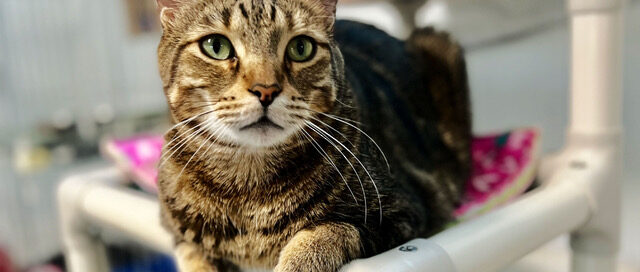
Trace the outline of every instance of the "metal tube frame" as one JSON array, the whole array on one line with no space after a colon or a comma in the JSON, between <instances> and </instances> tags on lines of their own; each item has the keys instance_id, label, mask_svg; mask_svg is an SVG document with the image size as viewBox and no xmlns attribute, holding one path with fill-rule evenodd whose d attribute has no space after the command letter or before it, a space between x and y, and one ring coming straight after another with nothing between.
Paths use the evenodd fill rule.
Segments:
<instances>
[{"instance_id":1,"label":"metal tube frame","mask_svg":"<svg viewBox=\"0 0 640 272\"><path fill-rule=\"evenodd\" d=\"M344 267L342 271L417 271L470 272L495 271L506 266L561 234L571 233L572 272L616 271L616 259L619 246L621 154L622 108L621 73L622 0L569 0L572 33L571 114L566 147L561 153L545 163L540 176L544 179L544 187L504 207L478 218L453 227L427 239L416 239L374 257L356 260ZM93 231L101 226L111 226L160 251L171 252L171 236L160 227L159 209L157 203L147 197L114 186L122 177L116 169L69 177L59 188L58 197L63 238L69 270L73 272L96 271L108 271L108 264L103 245Z\"/></svg>"}]
</instances>

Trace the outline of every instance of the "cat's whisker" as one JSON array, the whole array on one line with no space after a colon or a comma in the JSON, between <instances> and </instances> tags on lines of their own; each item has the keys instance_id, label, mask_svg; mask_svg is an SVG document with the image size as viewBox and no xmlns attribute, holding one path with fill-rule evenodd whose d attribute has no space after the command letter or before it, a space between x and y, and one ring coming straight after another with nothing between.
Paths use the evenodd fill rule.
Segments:
<instances>
[{"instance_id":1,"label":"cat's whisker","mask_svg":"<svg viewBox=\"0 0 640 272\"><path fill-rule=\"evenodd\" d=\"M188 103L194 105L215 105L221 102L222 101L215 101L203 100L205 101L200 101L190 102L192 101L185 102L183 103Z\"/></svg>"},{"instance_id":2,"label":"cat's whisker","mask_svg":"<svg viewBox=\"0 0 640 272\"><path fill-rule=\"evenodd\" d=\"M202 98L202 100L195 101L194 104L195 102L200 103L209 103L207 102L213 103L217 103L225 100L221 99L211 99L211 100L206 98ZM207 97L209 97L208 95Z\"/></svg>"},{"instance_id":3,"label":"cat's whisker","mask_svg":"<svg viewBox=\"0 0 640 272\"><path fill-rule=\"evenodd\" d=\"M323 115L327 117L334 118L347 122L351 122L355 124L362 125L363 125L361 122L350 119L343 117L330 114L318 111L308 108L304 108L305 110L319 114Z\"/></svg>"},{"instance_id":4,"label":"cat's whisker","mask_svg":"<svg viewBox=\"0 0 640 272\"><path fill-rule=\"evenodd\" d=\"M314 125L310 122L306 120L307 127L314 131L317 134L334 147L342 156L345 160L350 166L354 172L360 184L362 191L363 195L364 209L364 223L366 224L367 220L368 210L366 194L365 188L361 178L358 172L355 167L352 163L336 144L330 139L328 138L322 133L313 127L309 126L310 125ZM347 148L343 146L345 149Z\"/></svg>"},{"instance_id":5,"label":"cat's whisker","mask_svg":"<svg viewBox=\"0 0 640 272\"><path fill-rule=\"evenodd\" d=\"M171 152L171 154L160 162L159 167L161 166L167 161L179 150L183 150L187 143L194 139L202 132L208 127L206 126L202 126L202 125L207 123L207 121L200 123L192 129L197 128L195 127L200 127L198 130L192 133L187 137L186 137L177 144L172 148L171 148L165 153ZM173 152L170 151L173 150Z\"/></svg>"},{"instance_id":6,"label":"cat's whisker","mask_svg":"<svg viewBox=\"0 0 640 272\"><path fill-rule=\"evenodd\" d=\"M351 146L355 147L355 146L348 138L345 134L336 129L330 125L324 122L317 118L311 116L310 118L318 122L319 122L333 131L337 133L348 142Z\"/></svg>"},{"instance_id":7,"label":"cat's whisker","mask_svg":"<svg viewBox=\"0 0 640 272\"><path fill-rule=\"evenodd\" d=\"M236 103L238 104L232 104L222 105L215 108L216 111L225 111L223 110L235 111L242 107L243 106L245 106L241 103Z\"/></svg>"},{"instance_id":8,"label":"cat's whisker","mask_svg":"<svg viewBox=\"0 0 640 272\"><path fill-rule=\"evenodd\" d=\"M221 124L218 133L218 130L214 133L215 137L210 143L206 150L205 150L203 154L205 155L208 154L208 153L210 149L216 142L219 138L220 135L216 135L219 133L221 134L230 126L223 124Z\"/></svg>"},{"instance_id":9,"label":"cat's whisker","mask_svg":"<svg viewBox=\"0 0 640 272\"><path fill-rule=\"evenodd\" d=\"M383 157L384 160L388 170L390 171L390 165L387 158L385 153L382 150L382 149L377 143L374 139L361 129L348 121L350 121L357 124L362 124L360 122L352 120L342 117L334 115L321 112L306 108L306 110L320 114L326 117L345 124L357 130L370 140L376 147ZM311 118L320 122L325 123L316 118L311 117ZM338 130L332 129L336 132Z\"/></svg>"},{"instance_id":10,"label":"cat's whisker","mask_svg":"<svg viewBox=\"0 0 640 272\"><path fill-rule=\"evenodd\" d=\"M191 110L196 109L206 108L209 107L209 108L215 106L215 104L203 104L205 105L201 105L191 106L190 108ZM213 109L213 111L219 110L217 109Z\"/></svg>"},{"instance_id":11,"label":"cat's whisker","mask_svg":"<svg viewBox=\"0 0 640 272\"><path fill-rule=\"evenodd\" d=\"M178 123L168 130L167 133L172 130L177 128L181 126L183 126L199 117L210 113L214 111L208 111L194 116ZM190 128L185 131L181 132L176 132L176 133L168 143L165 143L165 146L169 146L176 140L183 136L190 131L200 126L198 124L197 126ZM166 153L166 152L160 157L162 158ZM173 148L170 148L170 149L166 151L169 151Z\"/></svg>"},{"instance_id":12,"label":"cat's whisker","mask_svg":"<svg viewBox=\"0 0 640 272\"><path fill-rule=\"evenodd\" d=\"M357 130L370 140L376 147L383 157L387 166L387 168L390 172L390 165L386 156L382 149L377 143L374 139L365 132L356 126L352 124L334 117L330 115L323 113L319 113L324 115L327 117L343 123Z\"/></svg>"},{"instance_id":13,"label":"cat's whisker","mask_svg":"<svg viewBox=\"0 0 640 272\"><path fill-rule=\"evenodd\" d=\"M213 133L209 135L206 140L202 142L202 143L196 150L185 164L179 173L176 179L177 180L179 179L186 168L194 157L198 152L214 134ZM213 124L213 121L205 121L206 125L202 128L210 129Z\"/></svg>"},{"instance_id":14,"label":"cat's whisker","mask_svg":"<svg viewBox=\"0 0 640 272\"><path fill-rule=\"evenodd\" d=\"M334 161L333 161L330 157L315 140L305 131L304 132L304 127L301 126L299 130L297 130L307 135L302 135L304 136L309 140L312 145L332 166L340 176L344 182L353 198L357 206L358 202L357 199L355 195L349 185L346 179L338 168Z\"/></svg>"},{"instance_id":15,"label":"cat's whisker","mask_svg":"<svg viewBox=\"0 0 640 272\"><path fill-rule=\"evenodd\" d=\"M204 107L209 106L214 106L220 103L220 101L213 101L206 100L202 101L186 101L181 104L185 106L190 106L194 108Z\"/></svg>"},{"instance_id":16,"label":"cat's whisker","mask_svg":"<svg viewBox=\"0 0 640 272\"><path fill-rule=\"evenodd\" d=\"M347 104L337 99L335 99L335 101L346 107L351 108L355 108L354 106L350 105Z\"/></svg>"},{"instance_id":17,"label":"cat's whisker","mask_svg":"<svg viewBox=\"0 0 640 272\"><path fill-rule=\"evenodd\" d=\"M351 124L363 125L363 123L358 121L335 115L321 112L317 111L314 111L317 113L327 117L331 117L345 122L349 122Z\"/></svg>"},{"instance_id":18,"label":"cat's whisker","mask_svg":"<svg viewBox=\"0 0 640 272\"><path fill-rule=\"evenodd\" d=\"M193 116L178 123L173 126L164 133L166 133L182 125L194 120L195 119L203 115L208 114L214 111L207 111Z\"/></svg>"},{"instance_id":19,"label":"cat's whisker","mask_svg":"<svg viewBox=\"0 0 640 272\"><path fill-rule=\"evenodd\" d=\"M174 149L181 145L184 141L185 141L190 137L182 137L190 133L192 133L196 131L204 123L198 123L197 125L187 129L184 131L180 132L176 132L176 134L172 139L171 141L165 144L165 146L171 146L167 151L163 153L162 157L170 152ZM180 141L176 144L172 146L171 145L176 139L180 139ZM159 164L162 165L163 161Z\"/></svg>"},{"instance_id":20,"label":"cat's whisker","mask_svg":"<svg viewBox=\"0 0 640 272\"><path fill-rule=\"evenodd\" d=\"M307 18L311 19L333 19L336 17L334 16L312 16Z\"/></svg>"},{"instance_id":21,"label":"cat's whisker","mask_svg":"<svg viewBox=\"0 0 640 272\"><path fill-rule=\"evenodd\" d=\"M181 176L184 171L195 156L201 148L215 136L224 128L223 126L219 126L214 132L210 134L202 144L196 150L189 159L181 170L176 180L178 180ZM211 129L215 124L215 120L209 120L206 125L207 129Z\"/></svg>"},{"instance_id":22,"label":"cat's whisker","mask_svg":"<svg viewBox=\"0 0 640 272\"><path fill-rule=\"evenodd\" d=\"M347 152L351 154L364 170L370 179L374 188L376 192L379 204L380 216L380 224L382 220L382 207L381 200L378 188L375 182L375 181L368 170L356 155L352 152L343 144L330 134L321 128L309 121L306 123L312 127L315 127L319 132L323 133L327 136L334 140L337 144L341 145Z\"/></svg>"},{"instance_id":23,"label":"cat's whisker","mask_svg":"<svg viewBox=\"0 0 640 272\"><path fill-rule=\"evenodd\" d=\"M304 138L302 134L304 132L304 128L302 125L296 124L292 124L298 127L300 129L297 129L294 133L295 137L298 139L297 144L297 146L301 146L302 148L306 150L306 144L308 140L305 136Z\"/></svg>"}]
</instances>

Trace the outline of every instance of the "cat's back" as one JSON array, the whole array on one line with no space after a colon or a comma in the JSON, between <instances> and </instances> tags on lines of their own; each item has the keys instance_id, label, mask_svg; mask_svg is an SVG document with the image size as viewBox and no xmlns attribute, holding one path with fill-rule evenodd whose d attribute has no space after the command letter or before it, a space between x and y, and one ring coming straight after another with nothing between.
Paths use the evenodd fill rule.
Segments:
<instances>
[{"instance_id":1,"label":"cat's back","mask_svg":"<svg viewBox=\"0 0 640 272\"><path fill-rule=\"evenodd\" d=\"M410 57L405 48L405 42L391 36L385 32L371 25L347 20L336 20L334 37L341 51L344 58L348 76L364 77L368 74L382 75L381 81L410 80L418 80L419 74L410 70ZM353 77L348 79L352 84L358 81L362 84L373 83L366 80L355 80Z\"/></svg>"},{"instance_id":2,"label":"cat's back","mask_svg":"<svg viewBox=\"0 0 640 272\"><path fill-rule=\"evenodd\" d=\"M412 160L420 163L420 168L429 168L435 158L430 154L439 153L444 147L437 129L437 114L428 83L430 79L425 75L426 65L417 61L413 53L407 50L406 42L399 40L372 26L352 21L336 21L335 37L344 59L346 78L356 98L363 127L383 148L389 156L396 157L395 161L401 164L406 160Z\"/></svg>"},{"instance_id":3,"label":"cat's back","mask_svg":"<svg viewBox=\"0 0 640 272\"><path fill-rule=\"evenodd\" d=\"M421 188L420 194L428 206L436 202L441 206L449 206L449 209L439 209L444 217L459 199L462 186L469 172L469 147L471 126L470 121L466 72L461 48L445 34L428 28L416 30L408 41L401 41L372 26L351 21L337 21L335 28L335 39L341 51L345 65L345 76L354 95L363 129L380 145L391 162L396 181ZM457 62L446 63L447 58ZM433 45L441 46L434 49Z\"/></svg>"}]
</instances>

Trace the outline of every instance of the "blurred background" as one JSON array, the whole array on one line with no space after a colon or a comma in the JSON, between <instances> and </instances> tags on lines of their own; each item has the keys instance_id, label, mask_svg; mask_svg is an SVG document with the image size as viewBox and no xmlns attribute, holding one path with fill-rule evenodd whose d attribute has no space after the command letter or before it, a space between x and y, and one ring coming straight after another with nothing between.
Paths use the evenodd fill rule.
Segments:
<instances>
[{"instance_id":1,"label":"blurred background","mask_svg":"<svg viewBox=\"0 0 640 272\"><path fill-rule=\"evenodd\" d=\"M61 250L55 200L55 188L65 174L86 169L102 168L112 163L100 156L100 143L106 138L123 137L146 132L162 132L168 125L167 110L156 66L156 48L160 34L155 15L155 0L61 0L53 1L31 0L0 0L0 272L7 257L20 269L33 268L29 271L53 271L38 265L45 263L61 263ZM569 36L565 3L560 0L443 0L390 2L344 0L338 8L338 17L368 22L399 38L405 37L413 24L419 26L432 25L451 32L465 47L473 102L474 130L478 134L535 125L543 130L544 152L555 151L563 145L568 112ZM640 167L640 106L640 9L640 0L629 0L626 9L624 62L625 174L623 188L623 221L621 258L625 271L640 271ZM507 271L565 271L568 267L565 246L561 238L512 267ZM129 250L133 245L126 244L111 250L125 262L152 256L142 250ZM415 21L400 15L417 10Z\"/></svg>"}]
</instances>

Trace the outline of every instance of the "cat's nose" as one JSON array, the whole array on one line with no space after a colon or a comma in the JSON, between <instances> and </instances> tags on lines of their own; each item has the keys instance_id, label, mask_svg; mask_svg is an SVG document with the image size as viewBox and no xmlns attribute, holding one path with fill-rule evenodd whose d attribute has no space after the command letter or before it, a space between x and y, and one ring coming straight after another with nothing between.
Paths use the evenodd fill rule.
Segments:
<instances>
[{"instance_id":1,"label":"cat's nose","mask_svg":"<svg viewBox=\"0 0 640 272\"><path fill-rule=\"evenodd\" d=\"M248 90L253 94L258 97L263 107L268 107L273 101L281 92L281 88L279 84L263 85L265 84L256 84Z\"/></svg>"}]
</instances>

